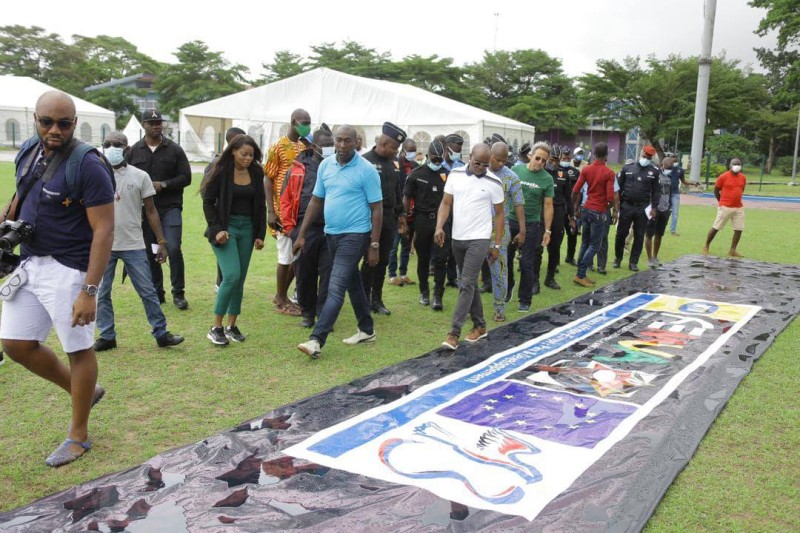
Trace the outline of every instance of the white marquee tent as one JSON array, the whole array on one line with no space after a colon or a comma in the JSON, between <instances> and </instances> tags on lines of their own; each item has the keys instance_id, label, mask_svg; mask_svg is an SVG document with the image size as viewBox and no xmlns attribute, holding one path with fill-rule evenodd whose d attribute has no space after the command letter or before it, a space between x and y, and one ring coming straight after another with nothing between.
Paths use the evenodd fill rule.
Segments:
<instances>
[{"instance_id":1,"label":"white marquee tent","mask_svg":"<svg viewBox=\"0 0 800 533\"><path fill-rule=\"evenodd\" d=\"M502 134L513 146L534 140L535 127L408 85L359 77L324 68L319 68L280 81L182 109L179 118L180 142L191 159L208 159L221 149L225 130L234 126L244 129L263 147L269 146L287 131L289 118L295 108L304 108L309 112L314 126L324 122L331 126L346 123L355 126L364 139L365 146L371 146L383 123L388 120L398 125L417 141L419 151L427 150L428 144L436 135L458 132L465 138L465 148L495 133Z\"/></svg>"},{"instance_id":2,"label":"white marquee tent","mask_svg":"<svg viewBox=\"0 0 800 533\"><path fill-rule=\"evenodd\" d=\"M3 127L0 131L0 145L11 146L19 146L24 140L35 135L36 131L33 118L36 102L43 93L54 88L31 78L5 75L0 77L0 123ZM82 99L71 95L76 107L78 122L75 135L82 140L95 145L101 144L106 135L114 129L115 117L113 112Z\"/></svg>"}]
</instances>

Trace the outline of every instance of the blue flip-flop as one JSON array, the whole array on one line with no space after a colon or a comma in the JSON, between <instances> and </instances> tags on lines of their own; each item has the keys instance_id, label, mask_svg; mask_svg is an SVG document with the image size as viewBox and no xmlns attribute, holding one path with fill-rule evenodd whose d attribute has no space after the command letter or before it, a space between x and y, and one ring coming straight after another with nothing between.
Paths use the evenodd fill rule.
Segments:
<instances>
[{"instance_id":1,"label":"blue flip-flop","mask_svg":"<svg viewBox=\"0 0 800 533\"><path fill-rule=\"evenodd\" d=\"M82 442L70 438L66 438L53 452L48 458L47 456L45 463L51 467L57 467L65 465L78 459L91 449L92 444L89 440ZM77 444L83 449L80 453L71 451L69 447L74 444Z\"/></svg>"}]
</instances>

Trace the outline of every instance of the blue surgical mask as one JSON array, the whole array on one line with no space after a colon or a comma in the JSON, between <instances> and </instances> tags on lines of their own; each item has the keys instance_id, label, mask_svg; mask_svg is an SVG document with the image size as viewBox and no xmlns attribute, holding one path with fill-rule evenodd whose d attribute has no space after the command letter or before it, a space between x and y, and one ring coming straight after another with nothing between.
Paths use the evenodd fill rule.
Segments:
<instances>
[{"instance_id":1,"label":"blue surgical mask","mask_svg":"<svg viewBox=\"0 0 800 533\"><path fill-rule=\"evenodd\" d=\"M672 172L672 169L664 169L663 172L666 176L670 176Z\"/></svg>"},{"instance_id":2,"label":"blue surgical mask","mask_svg":"<svg viewBox=\"0 0 800 533\"><path fill-rule=\"evenodd\" d=\"M124 148L112 146L104 150L104 154L112 166L117 166L121 164L124 160Z\"/></svg>"},{"instance_id":3,"label":"blue surgical mask","mask_svg":"<svg viewBox=\"0 0 800 533\"><path fill-rule=\"evenodd\" d=\"M640 158L639 163L640 166L645 167L649 166L651 164L651 160L646 158Z\"/></svg>"},{"instance_id":4,"label":"blue surgical mask","mask_svg":"<svg viewBox=\"0 0 800 533\"><path fill-rule=\"evenodd\" d=\"M461 154L460 152L456 152L452 150L450 150L450 157L452 161L461 161Z\"/></svg>"},{"instance_id":5,"label":"blue surgical mask","mask_svg":"<svg viewBox=\"0 0 800 533\"><path fill-rule=\"evenodd\" d=\"M437 172L441 169L442 165L443 164L435 164L431 162L428 162L427 165L432 171Z\"/></svg>"},{"instance_id":6,"label":"blue surgical mask","mask_svg":"<svg viewBox=\"0 0 800 533\"><path fill-rule=\"evenodd\" d=\"M417 154L416 152L406 152L405 155L405 159L408 161L413 161L415 158Z\"/></svg>"},{"instance_id":7,"label":"blue surgical mask","mask_svg":"<svg viewBox=\"0 0 800 533\"><path fill-rule=\"evenodd\" d=\"M582 155L584 154L579 154L575 155L575 160L578 161L583 161L584 156Z\"/></svg>"},{"instance_id":8,"label":"blue surgical mask","mask_svg":"<svg viewBox=\"0 0 800 533\"><path fill-rule=\"evenodd\" d=\"M570 167L571 166L570 162L566 161L561 161L560 164L561 167L566 168Z\"/></svg>"},{"instance_id":9,"label":"blue surgical mask","mask_svg":"<svg viewBox=\"0 0 800 533\"><path fill-rule=\"evenodd\" d=\"M326 158L332 155L334 155L335 151L335 147L333 146L329 146L325 147L321 147L322 155L323 158Z\"/></svg>"}]
</instances>

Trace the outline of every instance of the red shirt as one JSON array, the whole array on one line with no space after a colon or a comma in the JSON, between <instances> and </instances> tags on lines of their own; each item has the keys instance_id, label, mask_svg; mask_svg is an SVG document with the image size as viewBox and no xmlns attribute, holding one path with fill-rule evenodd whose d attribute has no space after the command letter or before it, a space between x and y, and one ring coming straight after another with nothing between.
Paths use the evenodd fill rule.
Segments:
<instances>
[{"instance_id":1,"label":"red shirt","mask_svg":"<svg viewBox=\"0 0 800 533\"><path fill-rule=\"evenodd\" d=\"M715 184L715 188L720 189L720 198L719 205L723 207L735 208L739 208L743 207L742 198L746 183L746 178L744 174L740 172L736 174L729 170L718 177Z\"/></svg>"},{"instance_id":2,"label":"red shirt","mask_svg":"<svg viewBox=\"0 0 800 533\"><path fill-rule=\"evenodd\" d=\"M579 178L573 189L573 193L580 193L584 183L588 183L587 199L583 207L591 210L605 213L608 209L609 204L614 202L614 184L615 174L610 168L606 166L605 161L597 160L581 170Z\"/></svg>"}]
</instances>

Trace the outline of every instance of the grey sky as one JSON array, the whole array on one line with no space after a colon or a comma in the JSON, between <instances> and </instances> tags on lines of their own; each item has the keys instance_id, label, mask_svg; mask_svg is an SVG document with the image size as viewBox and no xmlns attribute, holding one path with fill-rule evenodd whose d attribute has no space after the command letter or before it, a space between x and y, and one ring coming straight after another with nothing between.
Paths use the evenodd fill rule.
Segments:
<instances>
[{"instance_id":1,"label":"grey sky","mask_svg":"<svg viewBox=\"0 0 800 533\"><path fill-rule=\"evenodd\" d=\"M36 9L18 8L4 12L2 24L38 25L70 42L71 34L92 36L103 34L123 37L156 60L173 62L176 48L189 40L203 40L213 51L222 51L228 60L249 66L251 78L261 75L261 62L270 62L275 52L282 49L309 56L310 45L350 39L382 52L389 51L396 60L410 54L450 56L459 64L480 60L484 50L500 49L540 48L563 61L565 70L570 76L593 71L598 58L621 59L628 55L667 57L670 52L687 56L699 54L704 0L651 1L647 0L584 0L439 3L433 18L430 1L408 0L391 5L364 2L347 9L342 2L311 0L296 2L240 2L205 4L221 7L215 11L206 7L190 8L183 2L128 4L122 9L115 3L84 0L70 8L62 1L44 0L36 3ZM724 50L727 56L759 68L753 47L775 47L775 36L760 38L753 33L765 11L749 7L746 0L718 0L713 51L715 55ZM277 6L295 6L297 16L290 16Z\"/></svg>"}]
</instances>

